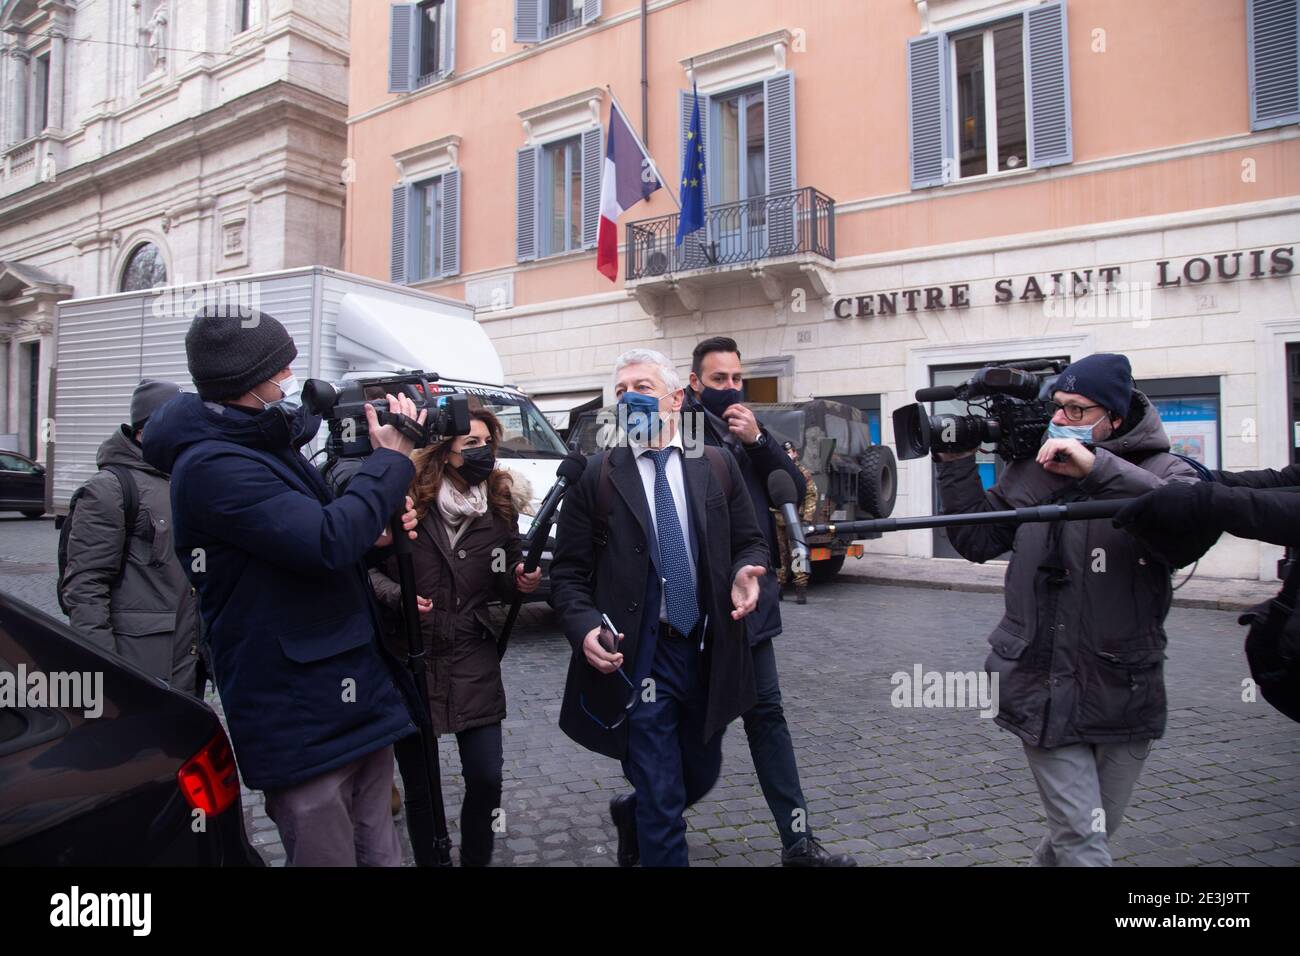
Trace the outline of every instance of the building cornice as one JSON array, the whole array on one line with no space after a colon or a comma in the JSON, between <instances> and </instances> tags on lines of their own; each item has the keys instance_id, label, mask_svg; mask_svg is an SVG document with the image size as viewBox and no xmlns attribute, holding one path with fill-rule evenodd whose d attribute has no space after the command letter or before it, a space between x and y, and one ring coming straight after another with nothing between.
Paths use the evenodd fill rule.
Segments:
<instances>
[{"instance_id":1,"label":"building cornice","mask_svg":"<svg viewBox=\"0 0 1300 956\"><path fill-rule=\"evenodd\" d=\"M228 144L268 130L283 130L288 126L306 126L343 140L346 136L344 105L312 90L281 80L260 88L226 104L184 120L105 155L61 171L55 181L39 183L0 199L0 213L6 218L19 218L25 215L48 215L52 210L140 178L175 167L179 163L217 150ZM335 184L322 181L322 189Z\"/></svg>"}]
</instances>

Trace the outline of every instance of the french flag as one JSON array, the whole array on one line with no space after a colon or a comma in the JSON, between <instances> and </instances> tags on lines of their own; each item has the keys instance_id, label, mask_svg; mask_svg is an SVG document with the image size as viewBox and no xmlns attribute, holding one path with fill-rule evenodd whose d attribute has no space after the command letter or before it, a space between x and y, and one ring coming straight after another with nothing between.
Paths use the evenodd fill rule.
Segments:
<instances>
[{"instance_id":1,"label":"french flag","mask_svg":"<svg viewBox=\"0 0 1300 956\"><path fill-rule=\"evenodd\" d=\"M601 185L597 269L612 281L616 281L618 272L618 237L617 220L628 208L647 198L662 186L653 163L627 121L616 101L611 101L608 137Z\"/></svg>"}]
</instances>

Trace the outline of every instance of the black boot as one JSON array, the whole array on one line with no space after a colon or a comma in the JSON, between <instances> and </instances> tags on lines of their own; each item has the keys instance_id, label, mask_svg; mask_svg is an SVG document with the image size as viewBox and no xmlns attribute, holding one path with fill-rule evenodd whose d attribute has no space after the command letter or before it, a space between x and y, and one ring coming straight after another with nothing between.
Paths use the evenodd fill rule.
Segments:
<instances>
[{"instance_id":1,"label":"black boot","mask_svg":"<svg viewBox=\"0 0 1300 956\"><path fill-rule=\"evenodd\" d=\"M806 598L806 586L802 585L796 585L795 589L796 597L796 603L800 605L804 605L807 603Z\"/></svg>"},{"instance_id":2,"label":"black boot","mask_svg":"<svg viewBox=\"0 0 1300 956\"><path fill-rule=\"evenodd\" d=\"M791 847L782 851L782 865L789 867L853 867L857 865L856 860L847 854L831 854L812 835L803 838Z\"/></svg>"},{"instance_id":3,"label":"black boot","mask_svg":"<svg viewBox=\"0 0 1300 956\"><path fill-rule=\"evenodd\" d=\"M610 812L618 837L617 862L620 867L634 867L639 861L639 846L636 827L635 808L635 793L615 795L610 802Z\"/></svg>"}]
</instances>

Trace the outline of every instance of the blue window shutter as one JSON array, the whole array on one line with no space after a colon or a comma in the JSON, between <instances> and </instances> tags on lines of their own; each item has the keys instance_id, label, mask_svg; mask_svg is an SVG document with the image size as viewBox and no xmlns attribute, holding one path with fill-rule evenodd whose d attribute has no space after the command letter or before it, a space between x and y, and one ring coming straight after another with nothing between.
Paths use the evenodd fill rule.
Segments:
<instances>
[{"instance_id":1,"label":"blue window shutter","mask_svg":"<svg viewBox=\"0 0 1300 956\"><path fill-rule=\"evenodd\" d=\"M775 74L764 81L764 112L766 163L766 190L768 194L790 193L797 188L795 102L793 73L786 71ZM768 239L770 250L774 255L793 252L797 233L797 204L792 195L786 199L769 202Z\"/></svg>"},{"instance_id":2,"label":"blue window shutter","mask_svg":"<svg viewBox=\"0 0 1300 956\"><path fill-rule=\"evenodd\" d=\"M398 93L409 92L414 86L414 74L418 67L419 12L417 5L409 3L390 4L390 46L388 91Z\"/></svg>"},{"instance_id":3,"label":"blue window shutter","mask_svg":"<svg viewBox=\"0 0 1300 956\"><path fill-rule=\"evenodd\" d=\"M514 41L521 43L537 43L543 38L542 25L542 4L545 0L515 0L514 23Z\"/></svg>"},{"instance_id":4,"label":"blue window shutter","mask_svg":"<svg viewBox=\"0 0 1300 956\"><path fill-rule=\"evenodd\" d=\"M1024 15L1024 48L1029 166L1040 167L1069 163L1073 160L1067 24L1065 3L1059 1L1028 9Z\"/></svg>"},{"instance_id":5,"label":"blue window shutter","mask_svg":"<svg viewBox=\"0 0 1300 956\"><path fill-rule=\"evenodd\" d=\"M460 245L460 170L452 170L442 175L442 215L441 230L442 276L453 276L460 273L459 249Z\"/></svg>"},{"instance_id":6,"label":"blue window shutter","mask_svg":"<svg viewBox=\"0 0 1300 956\"><path fill-rule=\"evenodd\" d=\"M392 196L391 245L390 250L390 281L397 284L407 284L407 243L408 233L407 214L408 184L400 183L393 187Z\"/></svg>"},{"instance_id":7,"label":"blue window shutter","mask_svg":"<svg viewBox=\"0 0 1300 956\"><path fill-rule=\"evenodd\" d=\"M929 34L908 40L909 163L912 189L944 184L949 179L950 129L948 76L948 42L945 34Z\"/></svg>"},{"instance_id":8,"label":"blue window shutter","mask_svg":"<svg viewBox=\"0 0 1300 956\"><path fill-rule=\"evenodd\" d=\"M587 25L593 22L601 16L602 10L602 0L583 0L582 21L583 25Z\"/></svg>"},{"instance_id":9,"label":"blue window shutter","mask_svg":"<svg viewBox=\"0 0 1300 956\"><path fill-rule=\"evenodd\" d=\"M440 57L441 75L447 76L453 73L455 68L456 22L456 8L457 0L444 0Z\"/></svg>"},{"instance_id":10,"label":"blue window shutter","mask_svg":"<svg viewBox=\"0 0 1300 956\"><path fill-rule=\"evenodd\" d=\"M673 246L674 254L680 258L680 268L694 269L709 265L701 246L708 241L707 212L709 197L708 179L714 173L713 156L708 133L710 119L711 101L707 95L701 94L699 98L701 133L705 146L705 178L703 186L703 195L706 212L706 227L685 236L680 247ZM680 155L679 177L673 185L676 193L680 198L682 178L689 172L687 161L687 142L686 135L690 127L693 99L691 90L680 90L679 97L681 124L679 129ZM675 243L675 235L668 240Z\"/></svg>"},{"instance_id":11,"label":"blue window shutter","mask_svg":"<svg viewBox=\"0 0 1300 956\"><path fill-rule=\"evenodd\" d=\"M1250 121L1252 130L1260 130L1300 122L1300 4L1295 0L1247 0L1247 33Z\"/></svg>"},{"instance_id":12,"label":"blue window shutter","mask_svg":"<svg viewBox=\"0 0 1300 956\"><path fill-rule=\"evenodd\" d=\"M539 164L539 150L534 147L524 147L517 152L517 262L536 260L538 253L537 239L538 218L537 203L538 199L537 176Z\"/></svg>"},{"instance_id":13,"label":"blue window shutter","mask_svg":"<svg viewBox=\"0 0 1300 956\"><path fill-rule=\"evenodd\" d=\"M598 126L583 131L581 135L582 177L582 244L584 249L596 248L597 242L600 207L600 196L604 162L602 128Z\"/></svg>"}]
</instances>

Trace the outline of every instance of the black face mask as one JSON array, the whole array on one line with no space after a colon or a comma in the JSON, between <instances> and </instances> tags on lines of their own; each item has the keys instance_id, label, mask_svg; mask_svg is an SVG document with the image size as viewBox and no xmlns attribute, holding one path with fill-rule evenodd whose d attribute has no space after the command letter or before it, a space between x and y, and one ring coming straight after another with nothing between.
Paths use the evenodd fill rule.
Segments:
<instances>
[{"instance_id":1,"label":"black face mask","mask_svg":"<svg viewBox=\"0 0 1300 956\"><path fill-rule=\"evenodd\" d=\"M487 479L493 470L495 463L495 455L491 446L484 445L465 449L461 453L463 460L463 465L454 468L461 478L470 486L476 485Z\"/></svg>"},{"instance_id":2,"label":"black face mask","mask_svg":"<svg viewBox=\"0 0 1300 956\"><path fill-rule=\"evenodd\" d=\"M741 403L744 399L741 391L733 388L723 389L717 389L710 387L705 387L699 397L701 403L709 412L718 417L722 417L723 412L732 405Z\"/></svg>"}]
</instances>

